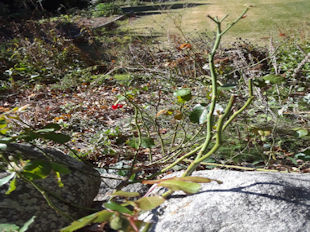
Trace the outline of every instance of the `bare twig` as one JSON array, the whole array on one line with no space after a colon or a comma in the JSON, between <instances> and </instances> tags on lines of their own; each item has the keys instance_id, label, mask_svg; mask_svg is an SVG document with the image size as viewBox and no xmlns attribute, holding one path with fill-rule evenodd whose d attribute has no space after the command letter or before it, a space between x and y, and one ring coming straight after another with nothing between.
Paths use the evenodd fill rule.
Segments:
<instances>
[{"instance_id":1,"label":"bare twig","mask_svg":"<svg viewBox=\"0 0 310 232\"><path fill-rule=\"evenodd\" d=\"M294 70L292 77L293 78L295 79L297 76L301 71L304 65L308 62L310 62L310 51L305 57L298 65Z\"/></svg>"}]
</instances>

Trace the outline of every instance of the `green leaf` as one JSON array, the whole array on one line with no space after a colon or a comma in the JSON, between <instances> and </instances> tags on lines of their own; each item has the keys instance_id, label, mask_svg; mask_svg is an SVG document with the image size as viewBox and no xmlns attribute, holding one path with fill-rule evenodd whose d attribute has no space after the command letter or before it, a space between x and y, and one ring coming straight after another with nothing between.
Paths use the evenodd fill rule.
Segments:
<instances>
[{"instance_id":1,"label":"green leaf","mask_svg":"<svg viewBox=\"0 0 310 232\"><path fill-rule=\"evenodd\" d=\"M51 167L49 162L41 160L32 160L34 161L29 161L24 168L22 173L31 180L36 179L43 179L47 177L50 173L51 171Z\"/></svg>"},{"instance_id":2,"label":"green leaf","mask_svg":"<svg viewBox=\"0 0 310 232\"><path fill-rule=\"evenodd\" d=\"M155 144L153 139L148 137L141 137L141 147L146 148L150 148L154 146ZM127 144L131 147L137 149L138 149L139 142L139 138L133 138L129 140L128 139Z\"/></svg>"},{"instance_id":3,"label":"green leaf","mask_svg":"<svg viewBox=\"0 0 310 232\"><path fill-rule=\"evenodd\" d=\"M112 215L110 219L110 224L109 222L110 227L114 230L118 230L122 229L123 225L123 220L120 216L120 215L115 213L115 214Z\"/></svg>"},{"instance_id":4,"label":"green leaf","mask_svg":"<svg viewBox=\"0 0 310 232\"><path fill-rule=\"evenodd\" d=\"M265 76L262 78L266 81L264 82L268 82L272 84L279 84L285 81L285 78L279 75L269 74Z\"/></svg>"},{"instance_id":5,"label":"green leaf","mask_svg":"<svg viewBox=\"0 0 310 232\"><path fill-rule=\"evenodd\" d=\"M4 143L3 144L12 142L14 139L15 138L9 137L3 137L0 139L0 143Z\"/></svg>"},{"instance_id":6,"label":"green leaf","mask_svg":"<svg viewBox=\"0 0 310 232\"><path fill-rule=\"evenodd\" d=\"M9 173L11 174L1 179L0 180L0 187L7 183L12 179L15 177L16 173L15 172L11 172L13 173Z\"/></svg>"},{"instance_id":7,"label":"green leaf","mask_svg":"<svg viewBox=\"0 0 310 232\"><path fill-rule=\"evenodd\" d=\"M134 181L136 177L136 173L134 173L130 176L129 181Z\"/></svg>"},{"instance_id":8,"label":"green leaf","mask_svg":"<svg viewBox=\"0 0 310 232\"><path fill-rule=\"evenodd\" d=\"M116 191L118 192L113 192L115 193L111 194L112 196L116 196L128 198L133 197L138 197L140 194L137 192L130 192L120 191Z\"/></svg>"},{"instance_id":9,"label":"green leaf","mask_svg":"<svg viewBox=\"0 0 310 232\"><path fill-rule=\"evenodd\" d=\"M55 129L53 128L44 128L42 129L36 130L36 133L47 133L54 132Z\"/></svg>"},{"instance_id":10,"label":"green leaf","mask_svg":"<svg viewBox=\"0 0 310 232\"><path fill-rule=\"evenodd\" d=\"M122 170L118 170L117 174L121 176L127 176L129 172L129 170L125 169L120 169Z\"/></svg>"},{"instance_id":11,"label":"green leaf","mask_svg":"<svg viewBox=\"0 0 310 232\"><path fill-rule=\"evenodd\" d=\"M303 151L304 154L310 156L310 149L307 149Z\"/></svg>"},{"instance_id":12,"label":"green leaf","mask_svg":"<svg viewBox=\"0 0 310 232\"><path fill-rule=\"evenodd\" d=\"M215 179L211 179L206 177L192 176L188 176L184 177L179 177L175 178L176 180L187 181L198 183L209 183L213 181L218 182L216 183L221 184L224 182Z\"/></svg>"},{"instance_id":13,"label":"green leaf","mask_svg":"<svg viewBox=\"0 0 310 232\"><path fill-rule=\"evenodd\" d=\"M106 203L105 202L104 207L106 207L108 209L119 212L120 213L124 213L132 215L134 213L127 208L126 207L111 201Z\"/></svg>"},{"instance_id":14,"label":"green leaf","mask_svg":"<svg viewBox=\"0 0 310 232\"><path fill-rule=\"evenodd\" d=\"M122 95L118 95L117 98L118 99L116 103L120 102L121 101L126 100L126 97Z\"/></svg>"},{"instance_id":15,"label":"green leaf","mask_svg":"<svg viewBox=\"0 0 310 232\"><path fill-rule=\"evenodd\" d=\"M178 191L180 190L186 193L192 194L197 192L200 190L201 186L200 184L196 183L183 181L177 180L166 180L168 181L163 181L158 184L158 186L160 186L168 188L174 191Z\"/></svg>"},{"instance_id":16,"label":"green leaf","mask_svg":"<svg viewBox=\"0 0 310 232\"><path fill-rule=\"evenodd\" d=\"M59 124L55 123L50 123L46 125L46 127L45 125L43 129L45 128L48 129L46 128L50 128L54 129L54 131L60 130L61 128L61 126Z\"/></svg>"},{"instance_id":17,"label":"green leaf","mask_svg":"<svg viewBox=\"0 0 310 232\"><path fill-rule=\"evenodd\" d=\"M68 167L62 164L54 162L51 162L50 165L53 171L54 170L56 172L58 172L62 174L69 174L71 171Z\"/></svg>"},{"instance_id":18,"label":"green leaf","mask_svg":"<svg viewBox=\"0 0 310 232\"><path fill-rule=\"evenodd\" d=\"M95 213L96 217L93 222L96 223L100 223L108 221L113 214L113 212L110 212L106 210L102 210L102 211Z\"/></svg>"},{"instance_id":19,"label":"green leaf","mask_svg":"<svg viewBox=\"0 0 310 232\"><path fill-rule=\"evenodd\" d=\"M18 226L14 224L0 224L0 231L3 232L18 232L19 230L19 226Z\"/></svg>"},{"instance_id":20,"label":"green leaf","mask_svg":"<svg viewBox=\"0 0 310 232\"><path fill-rule=\"evenodd\" d=\"M254 85L260 88L263 88L267 86L267 85L264 80L260 79L255 79L254 81Z\"/></svg>"},{"instance_id":21,"label":"green leaf","mask_svg":"<svg viewBox=\"0 0 310 232\"><path fill-rule=\"evenodd\" d=\"M177 97L178 101L178 102L183 103L187 101L191 100L192 96L191 91L191 89L185 88L184 89L176 90L178 91L174 92L174 96Z\"/></svg>"},{"instance_id":22,"label":"green leaf","mask_svg":"<svg viewBox=\"0 0 310 232\"><path fill-rule=\"evenodd\" d=\"M308 135L308 130L306 129L300 129L296 130L297 133L299 138L300 138L304 137Z\"/></svg>"},{"instance_id":23,"label":"green leaf","mask_svg":"<svg viewBox=\"0 0 310 232\"><path fill-rule=\"evenodd\" d=\"M165 200L166 199L160 196L151 196L149 197L143 197L139 199L136 201L135 202L140 209L148 211L149 210L151 210L157 207L162 204Z\"/></svg>"},{"instance_id":24,"label":"green leaf","mask_svg":"<svg viewBox=\"0 0 310 232\"><path fill-rule=\"evenodd\" d=\"M292 163L296 165L298 165L297 160L295 158L289 157L288 156L289 161L290 159Z\"/></svg>"},{"instance_id":25,"label":"green leaf","mask_svg":"<svg viewBox=\"0 0 310 232\"><path fill-rule=\"evenodd\" d=\"M106 210L101 210L103 211L97 212L95 213L79 219L73 222L68 226L59 230L62 232L72 232L84 227L93 223L100 223L107 222L113 214L113 212L110 212Z\"/></svg>"},{"instance_id":26,"label":"green leaf","mask_svg":"<svg viewBox=\"0 0 310 232\"><path fill-rule=\"evenodd\" d=\"M9 129L7 128L3 128L5 129L1 129L0 132L2 135L5 135Z\"/></svg>"},{"instance_id":27,"label":"green leaf","mask_svg":"<svg viewBox=\"0 0 310 232\"><path fill-rule=\"evenodd\" d=\"M56 173L57 182L59 187L61 188L65 186L64 185L61 179L61 177L60 173L56 171L55 173Z\"/></svg>"},{"instance_id":28,"label":"green leaf","mask_svg":"<svg viewBox=\"0 0 310 232\"><path fill-rule=\"evenodd\" d=\"M28 220L22 227L19 231L19 232L23 232L27 231L27 230L29 227L34 221L36 217L37 216L34 216Z\"/></svg>"},{"instance_id":29,"label":"green leaf","mask_svg":"<svg viewBox=\"0 0 310 232\"><path fill-rule=\"evenodd\" d=\"M128 140L127 143L130 147L137 149L138 149L138 147L139 143L137 138L132 138Z\"/></svg>"},{"instance_id":30,"label":"green leaf","mask_svg":"<svg viewBox=\"0 0 310 232\"><path fill-rule=\"evenodd\" d=\"M2 151L7 149L7 145L2 143L0 143L0 150L2 150Z\"/></svg>"},{"instance_id":31,"label":"green leaf","mask_svg":"<svg viewBox=\"0 0 310 232\"><path fill-rule=\"evenodd\" d=\"M18 67L14 68L16 71L26 71L28 69L24 67L16 68Z\"/></svg>"},{"instance_id":32,"label":"green leaf","mask_svg":"<svg viewBox=\"0 0 310 232\"><path fill-rule=\"evenodd\" d=\"M238 86L235 84L225 84L223 85L218 87L218 90L227 90L236 88Z\"/></svg>"},{"instance_id":33,"label":"green leaf","mask_svg":"<svg viewBox=\"0 0 310 232\"><path fill-rule=\"evenodd\" d=\"M155 146L154 140L152 138L146 137L142 137L141 140L141 146L144 148L151 148L151 147Z\"/></svg>"},{"instance_id":34,"label":"green leaf","mask_svg":"<svg viewBox=\"0 0 310 232\"><path fill-rule=\"evenodd\" d=\"M44 134L40 134L40 137L50 140L51 140L57 143L62 144L66 143L66 142L70 141L71 137L67 135L60 133L51 132Z\"/></svg>"},{"instance_id":35,"label":"green leaf","mask_svg":"<svg viewBox=\"0 0 310 232\"><path fill-rule=\"evenodd\" d=\"M294 156L295 159L299 159L305 161L310 161L310 155L306 155L305 153L299 153Z\"/></svg>"},{"instance_id":36,"label":"green leaf","mask_svg":"<svg viewBox=\"0 0 310 232\"><path fill-rule=\"evenodd\" d=\"M41 137L39 133L37 133L34 131L30 129L27 128L24 130L24 134L22 134L21 138L26 139L24 140L28 142L33 140L36 139L37 139Z\"/></svg>"},{"instance_id":37,"label":"green leaf","mask_svg":"<svg viewBox=\"0 0 310 232\"><path fill-rule=\"evenodd\" d=\"M208 112L208 108L205 106L201 104L196 104L198 105L195 105L189 116L190 121L194 123L197 123L202 124L206 121Z\"/></svg>"},{"instance_id":38,"label":"green leaf","mask_svg":"<svg viewBox=\"0 0 310 232\"><path fill-rule=\"evenodd\" d=\"M3 115L0 119L0 129L7 127L7 121L4 117Z\"/></svg>"},{"instance_id":39,"label":"green leaf","mask_svg":"<svg viewBox=\"0 0 310 232\"><path fill-rule=\"evenodd\" d=\"M9 187L9 188L6 192L5 194L8 195L16 189L16 175L11 181Z\"/></svg>"},{"instance_id":40,"label":"green leaf","mask_svg":"<svg viewBox=\"0 0 310 232\"><path fill-rule=\"evenodd\" d=\"M125 83L129 81L130 81L131 77L131 75L129 74L116 74L112 77L114 77L114 79L121 83Z\"/></svg>"}]
</instances>

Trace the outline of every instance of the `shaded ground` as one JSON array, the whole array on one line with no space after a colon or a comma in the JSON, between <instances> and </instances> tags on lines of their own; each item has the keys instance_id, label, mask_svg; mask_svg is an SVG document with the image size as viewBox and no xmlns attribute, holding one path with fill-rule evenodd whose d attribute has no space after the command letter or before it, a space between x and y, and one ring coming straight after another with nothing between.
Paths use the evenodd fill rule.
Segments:
<instances>
[{"instance_id":1,"label":"shaded ground","mask_svg":"<svg viewBox=\"0 0 310 232\"><path fill-rule=\"evenodd\" d=\"M207 5L207 3L168 3L164 4L160 4L143 6L127 7L123 7L122 10L125 14L131 14L140 15L138 16L146 15L159 14L166 10L174 10L179 9L190 8L199 6L203 5Z\"/></svg>"},{"instance_id":2,"label":"shaded ground","mask_svg":"<svg viewBox=\"0 0 310 232\"><path fill-rule=\"evenodd\" d=\"M62 127L64 132L70 134L72 138L69 145L81 155L86 157L100 167L112 166L122 161L130 162L135 151L127 142L130 138L138 136L133 121L134 111L132 107L121 102L121 107L115 107L120 95L125 91L126 81L130 81L126 90L139 92L136 104L151 108L151 113L154 117L162 108L175 104L173 93L176 89L184 87L193 89L193 93L198 97L197 102L202 99L206 101L206 92L210 84L204 75L209 74L202 68L206 63L208 51L211 42L206 40L194 41L190 44L178 37L171 37L170 47L165 49L152 42L152 46L137 38L131 38L131 43L114 48L115 61L111 56L94 63L93 53L97 52L101 46L108 51L112 44L107 42L108 38L102 44L91 46L87 42L75 37L80 37L80 29L86 26L96 28L116 18L101 18L93 19L79 18L77 24L69 23L61 23L56 25L57 33L78 46L86 46L82 49L92 60L92 65L99 69L91 72L92 78L99 78L92 84L90 79L84 82L78 82L73 86L65 86L64 80L52 85L46 84L29 85L28 88L13 88L8 92L1 95L2 113L16 106L30 105L22 117L26 123L37 128L51 122L59 123ZM212 162L219 162L223 164L240 164L253 167L258 164L262 167L285 171L309 171L309 162L301 159L293 165L290 160L297 152L302 150L300 143L294 147L289 143L296 143L290 138L286 140L284 145L272 145L272 149L264 149L266 139L257 132L262 129L261 122L268 121L264 119L253 119L253 115L244 114L230 133L227 137L229 143L220 151ZM240 72L247 78L260 77L270 72L270 63L266 58L268 54L265 48L259 48L242 41L233 45L233 48L221 50L216 57L215 62L221 75L221 81L232 83L242 81ZM276 131L271 123L264 125L266 133L277 132L276 136L291 136L292 129L295 125L302 126L307 125L307 118L295 112L289 112L296 121L282 131ZM253 110L255 116L264 115L269 106L266 97L260 95L261 91L266 91L273 86L263 86L262 89L257 89L256 94L258 100ZM168 119L161 120L162 126L159 132L171 140L171 131L175 126L175 120ZM230 92L222 92L221 99L225 103L225 93L233 93L239 96L242 103L247 94L246 90L241 87L240 91L235 89ZM150 152L146 149L141 149L138 154L139 165L143 166ZM158 147L152 150L155 159L167 154L161 154ZM125 78L127 73L130 80L116 80L116 74L120 74L119 78ZM186 120L186 129L192 129L193 124ZM246 128L241 134L237 126ZM304 97L306 92L302 89L300 97ZM252 149L247 154L244 150L248 148ZM67 82L75 78L69 76ZM250 154L255 149L256 155ZM251 129L250 124L257 128ZM274 138L268 137L269 142ZM294 97L293 93L288 97ZM68 152L67 148L61 148Z\"/></svg>"}]
</instances>

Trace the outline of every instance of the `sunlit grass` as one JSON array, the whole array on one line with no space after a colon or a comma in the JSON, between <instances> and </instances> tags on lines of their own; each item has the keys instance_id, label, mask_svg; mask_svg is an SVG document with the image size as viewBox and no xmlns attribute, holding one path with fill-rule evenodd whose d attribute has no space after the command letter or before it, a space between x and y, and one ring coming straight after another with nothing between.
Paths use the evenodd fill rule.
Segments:
<instances>
[{"instance_id":1,"label":"sunlit grass","mask_svg":"<svg viewBox=\"0 0 310 232\"><path fill-rule=\"evenodd\" d=\"M189 8L166 11L166 10L159 14L145 16L130 20L125 27L130 29L137 33L161 33L163 37L169 36L175 34L180 34L180 29L186 34L208 31L214 31L214 26L206 16L209 15L222 17L228 13L230 19L236 18L247 5L253 6L245 19L235 26L228 34L228 40L238 37L256 41L260 43L266 41L267 37L280 38L278 37L292 36L304 40L310 38L310 0L304 0L295 1L289 0L254 0L250 1L246 0L215 0L203 1L180 1L177 3L205 3L205 5Z\"/></svg>"}]
</instances>

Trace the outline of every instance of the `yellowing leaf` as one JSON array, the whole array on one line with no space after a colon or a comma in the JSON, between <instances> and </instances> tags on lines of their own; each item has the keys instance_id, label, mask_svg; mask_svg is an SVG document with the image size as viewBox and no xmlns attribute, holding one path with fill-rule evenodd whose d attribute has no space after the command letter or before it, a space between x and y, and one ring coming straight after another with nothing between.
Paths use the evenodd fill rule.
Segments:
<instances>
[{"instance_id":1,"label":"yellowing leaf","mask_svg":"<svg viewBox=\"0 0 310 232\"><path fill-rule=\"evenodd\" d=\"M174 119L179 120L180 120L184 117L183 116L182 112L179 111L178 110L174 116Z\"/></svg>"},{"instance_id":2,"label":"yellowing leaf","mask_svg":"<svg viewBox=\"0 0 310 232\"><path fill-rule=\"evenodd\" d=\"M165 200L163 197L159 196L152 196L148 197L145 197L141 198L135 202L140 209L145 210L151 210L157 207L162 204Z\"/></svg>"},{"instance_id":3,"label":"yellowing leaf","mask_svg":"<svg viewBox=\"0 0 310 232\"><path fill-rule=\"evenodd\" d=\"M222 181L217 180L208 178L207 177L193 176L187 176L183 177L172 177L163 179L155 180L144 180L143 179L142 184L156 184L164 181L171 180L176 180L192 182L201 183L208 183L212 181L215 181L219 183L220 184L222 184Z\"/></svg>"},{"instance_id":4,"label":"yellowing leaf","mask_svg":"<svg viewBox=\"0 0 310 232\"><path fill-rule=\"evenodd\" d=\"M27 109L30 105L28 104L26 105L25 105L19 108L18 111L18 112L22 112Z\"/></svg>"},{"instance_id":5,"label":"yellowing leaf","mask_svg":"<svg viewBox=\"0 0 310 232\"><path fill-rule=\"evenodd\" d=\"M179 48L183 50L184 49L191 49L192 48L191 44L188 43L184 43L180 45Z\"/></svg>"},{"instance_id":6,"label":"yellowing leaf","mask_svg":"<svg viewBox=\"0 0 310 232\"><path fill-rule=\"evenodd\" d=\"M200 190L201 186L200 184L191 182L175 180L166 180L168 181L163 181L159 184L157 185L168 188L174 191L178 191L180 190L186 193L192 194L197 192Z\"/></svg>"},{"instance_id":7,"label":"yellowing leaf","mask_svg":"<svg viewBox=\"0 0 310 232\"><path fill-rule=\"evenodd\" d=\"M175 92L174 91L174 96L177 97L179 103L185 103L187 101L191 100L192 96L191 91L191 89L187 88L182 88L184 89L180 89Z\"/></svg>"},{"instance_id":8,"label":"yellowing leaf","mask_svg":"<svg viewBox=\"0 0 310 232\"><path fill-rule=\"evenodd\" d=\"M172 115L174 111L173 109L169 109L168 111L167 109L166 115Z\"/></svg>"},{"instance_id":9,"label":"yellowing leaf","mask_svg":"<svg viewBox=\"0 0 310 232\"><path fill-rule=\"evenodd\" d=\"M156 117L158 117L163 114L166 114L167 112L167 110L166 109L162 109L164 110L159 110L161 111L157 112Z\"/></svg>"},{"instance_id":10,"label":"yellowing leaf","mask_svg":"<svg viewBox=\"0 0 310 232\"><path fill-rule=\"evenodd\" d=\"M0 112L3 113L1 112L5 112L9 111L9 108L4 107L0 106Z\"/></svg>"},{"instance_id":11,"label":"yellowing leaf","mask_svg":"<svg viewBox=\"0 0 310 232\"><path fill-rule=\"evenodd\" d=\"M224 182L215 179L211 179L206 177L194 176L188 176L184 177L180 177L176 178L176 180L187 181L198 183L209 183L213 181L218 182L216 183L221 184Z\"/></svg>"},{"instance_id":12,"label":"yellowing leaf","mask_svg":"<svg viewBox=\"0 0 310 232\"><path fill-rule=\"evenodd\" d=\"M10 112L14 113L18 111L19 107L14 107L16 108L13 108Z\"/></svg>"},{"instance_id":13,"label":"yellowing leaf","mask_svg":"<svg viewBox=\"0 0 310 232\"><path fill-rule=\"evenodd\" d=\"M118 196L127 198L132 197L138 197L140 194L137 192L128 192L122 191L118 191L110 195L114 196Z\"/></svg>"},{"instance_id":14,"label":"yellowing leaf","mask_svg":"<svg viewBox=\"0 0 310 232\"><path fill-rule=\"evenodd\" d=\"M1 134L5 135L6 133L9 129L7 128L3 128L5 129L1 129L0 132Z\"/></svg>"},{"instance_id":15,"label":"yellowing leaf","mask_svg":"<svg viewBox=\"0 0 310 232\"><path fill-rule=\"evenodd\" d=\"M9 189L7 190L5 194L7 195L14 191L16 188L16 175L11 181L9 185Z\"/></svg>"},{"instance_id":16,"label":"yellowing leaf","mask_svg":"<svg viewBox=\"0 0 310 232\"><path fill-rule=\"evenodd\" d=\"M269 136L271 133L271 131L267 130L259 130L257 131L259 135L264 136Z\"/></svg>"},{"instance_id":17,"label":"yellowing leaf","mask_svg":"<svg viewBox=\"0 0 310 232\"><path fill-rule=\"evenodd\" d=\"M58 185L60 188L64 187L64 185L62 181L60 173L56 171L55 174L56 172L56 177Z\"/></svg>"},{"instance_id":18,"label":"yellowing leaf","mask_svg":"<svg viewBox=\"0 0 310 232\"><path fill-rule=\"evenodd\" d=\"M172 109L162 109L164 110L160 110L156 115L156 117L158 117L162 115L169 115L173 114L174 110Z\"/></svg>"},{"instance_id":19,"label":"yellowing leaf","mask_svg":"<svg viewBox=\"0 0 310 232\"><path fill-rule=\"evenodd\" d=\"M5 116L10 119L20 120L18 119L20 119L19 116L15 115L11 115L9 114Z\"/></svg>"}]
</instances>

